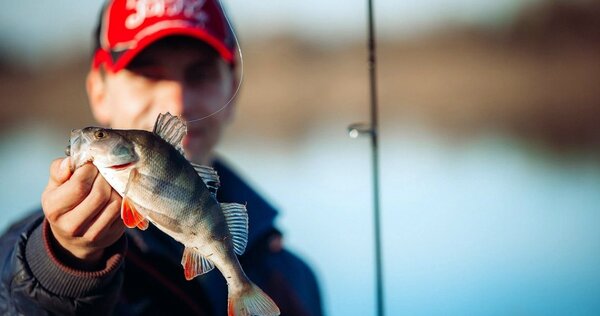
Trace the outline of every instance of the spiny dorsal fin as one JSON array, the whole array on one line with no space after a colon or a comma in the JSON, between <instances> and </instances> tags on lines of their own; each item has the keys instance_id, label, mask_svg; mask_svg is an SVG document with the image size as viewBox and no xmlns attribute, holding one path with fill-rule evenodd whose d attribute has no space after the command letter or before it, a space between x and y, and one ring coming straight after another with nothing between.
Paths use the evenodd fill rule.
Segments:
<instances>
[{"instance_id":1,"label":"spiny dorsal fin","mask_svg":"<svg viewBox=\"0 0 600 316\"><path fill-rule=\"evenodd\" d=\"M200 165L193 163L191 164L202 179L211 193L216 197L217 190L220 186L220 182L219 177L216 171L211 167Z\"/></svg>"},{"instance_id":2,"label":"spiny dorsal fin","mask_svg":"<svg viewBox=\"0 0 600 316\"><path fill-rule=\"evenodd\" d=\"M185 121L178 117L174 116L167 112L167 113L159 115L155 124L153 132L176 148L181 154L184 154L182 143L181 143L183 138L187 132L187 127Z\"/></svg>"},{"instance_id":3,"label":"spiny dorsal fin","mask_svg":"<svg viewBox=\"0 0 600 316\"><path fill-rule=\"evenodd\" d=\"M248 235L248 217L245 205L234 203L221 203L220 205L226 220L232 239L235 253L239 255L243 254L247 245Z\"/></svg>"}]
</instances>

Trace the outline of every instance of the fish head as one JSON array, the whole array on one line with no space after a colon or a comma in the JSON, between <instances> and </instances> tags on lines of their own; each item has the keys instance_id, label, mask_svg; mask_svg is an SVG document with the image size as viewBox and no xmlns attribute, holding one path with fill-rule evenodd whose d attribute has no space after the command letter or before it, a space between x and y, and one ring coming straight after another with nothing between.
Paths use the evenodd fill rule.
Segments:
<instances>
[{"instance_id":1,"label":"fish head","mask_svg":"<svg viewBox=\"0 0 600 316\"><path fill-rule=\"evenodd\" d=\"M72 158L70 167L72 171L89 162L93 162L93 164L99 168L125 169L134 165L139 159L135 149L134 143L117 130L107 128L95 127L88 127L81 129L75 129L71 131L70 143L64 152Z\"/></svg>"}]
</instances>

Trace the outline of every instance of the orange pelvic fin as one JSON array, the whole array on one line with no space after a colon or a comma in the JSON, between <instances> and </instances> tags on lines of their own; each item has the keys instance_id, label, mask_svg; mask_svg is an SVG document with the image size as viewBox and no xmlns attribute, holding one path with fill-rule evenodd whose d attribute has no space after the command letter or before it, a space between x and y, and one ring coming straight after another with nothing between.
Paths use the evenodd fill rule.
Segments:
<instances>
[{"instance_id":1,"label":"orange pelvic fin","mask_svg":"<svg viewBox=\"0 0 600 316\"><path fill-rule=\"evenodd\" d=\"M132 168L130 172L128 181L126 185L122 200L121 211L121 217L126 227L131 228L137 227L141 230L145 230L148 228L149 224L148 220L137 210L134 203L128 198L127 194L129 190L130 186L136 179L139 174L137 168Z\"/></svg>"},{"instance_id":2,"label":"orange pelvic fin","mask_svg":"<svg viewBox=\"0 0 600 316\"><path fill-rule=\"evenodd\" d=\"M148 227L148 220L143 217L136 209L134 204L126 197L122 198L121 216L125 225L129 228L133 228L137 227L144 230Z\"/></svg>"},{"instance_id":3,"label":"orange pelvic fin","mask_svg":"<svg viewBox=\"0 0 600 316\"><path fill-rule=\"evenodd\" d=\"M143 220L136 225L138 229L142 230L146 230L149 226L149 222L148 219L144 218Z\"/></svg>"}]
</instances>

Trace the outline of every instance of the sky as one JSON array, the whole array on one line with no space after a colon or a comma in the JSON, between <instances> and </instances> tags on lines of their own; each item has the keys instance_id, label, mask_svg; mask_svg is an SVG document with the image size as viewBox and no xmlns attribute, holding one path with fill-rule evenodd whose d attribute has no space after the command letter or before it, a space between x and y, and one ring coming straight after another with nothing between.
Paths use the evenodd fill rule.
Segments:
<instances>
[{"instance_id":1,"label":"sky","mask_svg":"<svg viewBox=\"0 0 600 316\"><path fill-rule=\"evenodd\" d=\"M12 1L3 0L0 12L0 48L13 56L18 56L30 62L34 62L42 56L55 56L64 53L65 49L89 47L91 31L95 25L102 0L63 0L59 1L45 0L28 0ZM326 1L312 0L264 0L258 1L236 0L225 0L224 4L229 11L241 39L273 35L282 32L289 32L305 38L328 42L360 39L366 37L366 1L350 0L330 0ZM416 1L382 0L374 2L376 25L379 36L386 37L412 36L428 30L439 28L451 23L461 23L476 24L492 27L506 22L521 7L540 0L503 0L491 1L469 0L426 0Z\"/></svg>"}]
</instances>

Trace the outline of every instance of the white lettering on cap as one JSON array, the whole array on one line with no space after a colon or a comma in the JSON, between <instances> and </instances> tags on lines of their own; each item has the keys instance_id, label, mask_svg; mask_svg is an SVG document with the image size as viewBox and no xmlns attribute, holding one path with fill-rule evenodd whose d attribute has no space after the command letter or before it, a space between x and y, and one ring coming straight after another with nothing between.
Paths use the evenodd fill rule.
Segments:
<instances>
[{"instance_id":1,"label":"white lettering on cap","mask_svg":"<svg viewBox=\"0 0 600 316\"><path fill-rule=\"evenodd\" d=\"M207 0L198 0L194 1L188 0L127 0L126 7L129 10L134 10L134 12L127 17L125 21L125 27L129 29L134 29L142 25L147 18L156 17L161 17L165 16L170 17L176 16L182 13L187 18L192 18L203 24L208 17L201 9Z\"/></svg>"}]
</instances>

